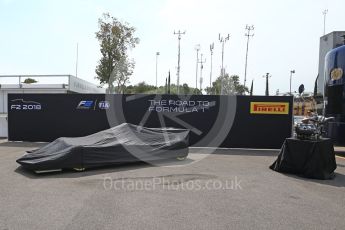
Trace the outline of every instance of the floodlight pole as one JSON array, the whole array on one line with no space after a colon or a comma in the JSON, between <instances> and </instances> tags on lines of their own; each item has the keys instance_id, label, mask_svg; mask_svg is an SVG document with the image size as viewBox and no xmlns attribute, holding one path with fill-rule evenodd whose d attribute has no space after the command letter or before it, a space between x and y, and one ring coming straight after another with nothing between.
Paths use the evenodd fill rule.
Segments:
<instances>
[{"instance_id":1,"label":"floodlight pole","mask_svg":"<svg viewBox=\"0 0 345 230\"><path fill-rule=\"evenodd\" d=\"M291 88L292 76L295 72L295 70L291 70L290 73L290 85L289 92L291 96L292 94Z\"/></svg>"},{"instance_id":2,"label":"floodlight pole","mask_svg":"<svg viewBox=\"0 0 345 230\"><path fill-rule=\"evenodd\" d=\"M254 26L253 25L251 26L246 25L246 27L247 33L245 35L247 38L246 54L245 65L244 83L244 86L246 86L247 70L248 53L249 49L249 43L250 37L252 37L255 35L250 33L252 32L250 31L254 30Z\"/></svg>"},{"instance_id":3,"label":"floodlight pole","mask_svg":"<svg viewBox=\"0 0 345 230\"><path fill-rule=\"evenodd\" d=\"M177 32L174 31L174 35L178 35L178 60L177 75L177 94L179 94L179 90L180 78L180 45L181 35L184 35L185 34L185 30L184 32L180 32L180 30Z\"/></svg>"},{"instance_id":4,"label":"floodlight pole","mask_svg":"<svg viewBox=\"0 0 345 230\"><path fill-rule=\"evenodd\" d=\"M76 56L76 77L78 77L78 44L77 42Z\"/></svg>"},{"instance_id":5,"label":"floodlight pole","mask_svg":"<svg viewBox=\"0 0 345 230\"><path fill-rule=\"evenodd\" d=\"M200 93L202 90L202 86L203 80L202 76L203 64L204 62L205 64L206 60L207 59L203 60L203 54L201 54L201 57L199 62L201 66L200 67L200 83L199 88L200 86Z\"/></svg>"},{"instance_id":6,"label":"floodlight pole","mask_svg":"<svg viewBox=\"0 0 345 230\"><path fill-rule=\"evenodd\" d=\"M328 11L328 9L326 9L323 11L324 19L324 36L326 33L326 18Z\"/></svg>"},{"instance_id":7,"label":"floodlight pole","mask_svg":"<svg viewBox=\"0 0 345 230\"><path fill-rule=\"evenodd\" d=\"M158 75L158 57L160 54L160 52L156 52L156 95L158 92L158 87L157 83Z\"/></svg>"},{"instance_id":8,"label":"floodlight pole","mask_svg":"<svg viewBox=\"0 0 345 230\"><path fill-rule=\"evenodd\" d=\"M221 83L221 91L220 93L222 96L223 92L223 87L224 73L224 69L223 65L224 59L224 44L227 43L225 42L229 40L230 36L228 33L227 37L221 37L220 33L219 35L219 42L222 43L222 61L221 74L222 78Z\"/></svg>"},{"instance_id":9,"label":"floodlight pole","mask_svg":"<svg viewBox=\"0 0 345 230\"><path fill-rule=\"evenodd\" d=\"M210 65L210 86L209 84L210 89L211 90L212 86L212 79L213 63L213 56L214 44L213 42L210 46L211 59L210 62L211 62ZM210 91L210 92L211 95L211 91Z\"/></svg>"},{"instance_id":10,"label":"floodlight pole","mask_svg":"<svg viewBox=\"0 0 345 230\"><path fill-rule=\"evenodd\" d=\"M198 55L200 48L200 44L197 44L195 47L196 52L197 50L196 63L196 80L195 84L196 82L195 89L196 91L198 87L197 86L198 72L198 67L199 59Z\"/></svg>"}]
</instances>

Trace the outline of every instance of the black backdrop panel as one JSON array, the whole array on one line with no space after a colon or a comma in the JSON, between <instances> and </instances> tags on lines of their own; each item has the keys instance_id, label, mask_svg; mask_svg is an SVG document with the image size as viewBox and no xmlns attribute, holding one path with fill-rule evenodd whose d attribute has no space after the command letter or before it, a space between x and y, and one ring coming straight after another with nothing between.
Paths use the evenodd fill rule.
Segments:
<instances>
[{"instance_id":1,"label":"black backdrop panel","mask_svg":"<svg viewBox=\"0 0 345 230\"><path fill-rule=\"evenodd\" d=\"M152 127L162 127L162 126L192 129L190 140L191 145L204 147L261 148L280 148L286 137L291 137L292 117L292 97L258 96L228 96L194 95L189 98L180 98L175 95L112 95L90 94L9 94L8 101L8 113L9 141L51 141L59 137L75 137L88 135L103 130L120 123L125 122ZM251 114L250 102L270 102L289 103L288 114ZM227 132L219 144L212 143L209 133L214 129L215 123L226 124L231 118L229 111L235 113L233 124L228 126ZM182 106L178 103L189 103ZM224 103L229 108L224 108Z\"/></svg>"},{"instance_id":2,"label":"black backdrop panel","mask_svg":"<svg viewBox=\"0 0 345 230\"><path fill-rule=\"evenodd\" d=\"M291 137L292 131L292 117L293 101L292 97L270 96L239 96L237 99L237 107L235 121L227 137L223 143L224 146L229 146L239 148L246 148L250 145L250 148L281 148L281 147L286 137ZM288 115L266 114L250 114L250 102L289 102L289 111Z\"/></svg>"}]
</instances>

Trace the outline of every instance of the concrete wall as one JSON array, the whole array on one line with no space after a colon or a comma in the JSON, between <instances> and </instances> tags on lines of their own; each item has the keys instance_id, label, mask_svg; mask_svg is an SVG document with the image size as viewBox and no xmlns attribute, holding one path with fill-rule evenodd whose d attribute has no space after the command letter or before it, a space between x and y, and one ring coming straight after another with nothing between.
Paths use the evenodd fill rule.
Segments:
<instances>
[{"instance_id":1,"label":"concrete wall","mask_svg":"<svg viewBox=\"0 0 345 230\"><path fill-rule=\"evenodd\" d=\"M1 138L6 137L8 137L8 127L7 114L0 114L0 136Z\"/></svg>"}]
</instances>

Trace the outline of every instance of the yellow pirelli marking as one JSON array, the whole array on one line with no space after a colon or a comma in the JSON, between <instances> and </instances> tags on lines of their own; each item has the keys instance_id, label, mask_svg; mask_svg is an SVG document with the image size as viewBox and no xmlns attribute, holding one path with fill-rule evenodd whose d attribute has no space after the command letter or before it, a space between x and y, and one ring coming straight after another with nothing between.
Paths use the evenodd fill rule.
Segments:
<instances>
[{"instance_id":1,"label":"yellow pirelli marking","mask_svg":"<svg viewBox=\"0 0 345 230\"><path fill-rule=\"evenodd\" d=\"M250 113L253 114L272 114L285 115L289 114L289 103L287 102L251 102L250 105Z\"/></svg>"}]
</instances>

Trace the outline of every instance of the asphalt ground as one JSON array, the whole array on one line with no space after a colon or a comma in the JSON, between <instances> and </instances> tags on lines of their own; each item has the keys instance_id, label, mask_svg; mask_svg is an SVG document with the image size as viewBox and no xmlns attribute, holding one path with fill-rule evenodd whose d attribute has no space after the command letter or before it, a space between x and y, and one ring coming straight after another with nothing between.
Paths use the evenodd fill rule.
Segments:
<instances>
[{"instance_id":1,"label":"asphalt ground","mask_svg":"<svg viewBox=\"0 0 345 230\"><path fill-rule=\"evenodd\" d=\"M337 157L336 179L326 181L301 178L293 175L286 175L271 171L268 167L276 158L278 151L238 150L221 149L203 159L202 149L190 149L189 159L182 162L169 162L163 167L156 167L143 163L117 166L77 172L69 171L39 175L24 170L14 161L26 151L36 148L41 144L27 143L14 143L2 142L0 148L0 230L25 229L164 229L345 229L345 159Z\"/></svg>"}]
</instances>

